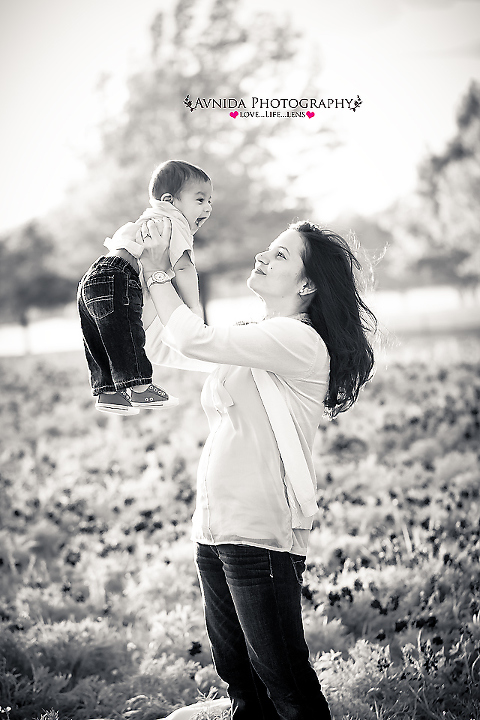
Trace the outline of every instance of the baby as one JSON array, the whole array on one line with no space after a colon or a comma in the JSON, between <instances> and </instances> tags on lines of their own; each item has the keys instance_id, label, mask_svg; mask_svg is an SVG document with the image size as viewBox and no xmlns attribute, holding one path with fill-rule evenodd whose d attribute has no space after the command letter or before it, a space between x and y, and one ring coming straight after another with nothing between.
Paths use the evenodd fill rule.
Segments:
<instances>
[{"instance_id":1,"label":"baby","mask_svg":"<svg viewBox=\"0 0 480 720\"><path fill-rule=\"evenodd\" d=\"M140 408L157 408L177 405L179 401L152 383L152 366L144 350L145 336L142 322L143 296L140 259L144 246L130 239L133 233L122 234L121 229L111 238L107 238L104 243L110 252L93 263L80 282L77 299L86 357L89 369L93 396L97 396L96 407L99 411L124 415L138 413ZM193 251L193 235L210 216L212 184L207 174L198 167L182 161L170 160L160 165L153 173L149 187L151 209L147 209L135 224L139 229L146 220L169 218L171 225L169 251L171 270L166 273L162 271L154 273L146 286L171 279L182 299L193 311L202 316Z\"/></svg>"}]
</instances>

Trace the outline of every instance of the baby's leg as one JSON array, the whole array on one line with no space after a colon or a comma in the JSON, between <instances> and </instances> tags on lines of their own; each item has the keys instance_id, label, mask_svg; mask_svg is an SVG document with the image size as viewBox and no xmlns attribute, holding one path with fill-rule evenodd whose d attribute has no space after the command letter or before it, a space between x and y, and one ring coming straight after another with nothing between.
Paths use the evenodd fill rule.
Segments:
<instances>
[{"instance_id":1,"label":"baby's leg","mask_svg":"<svg viewBox=\"0 0 480 720\"><path fill-rule=\"evenodd\" d=\"M83 338L85 354L90 374L90 381L93 395L97 396L103 392L115 392L115 387L111 372L109 358L104 346L99 330L97 316L101 316L108 311L109 303L114 301L110 296L108 280L102 281L104 277L100 259L96 261L80 281L77 296L77 305Z\"/></svg>"},{"instance_id":2,"label":"baby's leg","mask_svg":"<svg viewBox=\"0 0 480 720\"><path fill-rule=\"evenodd\" d=\"M126 398L133 408L148 407L156 408L177 405L179 400L168 395L164 390L152 384L152 365L145 352L145 333L142 320L143 308L143 293L138 274L126 260L118 256L109 256L103 260L109 267L109 303L107 308L102 306L97 323L102 343L108 356L115 391L125 397L117 399L123 405ZM126 395L126 389L130 390L130 396Z\"/></svg>"},{"instance_id":3,"label":"baby's leg","mask_svg":"<svg viewBox=\"0 0 480 720\"><path fill-rule=\"evenodd\" d=\"M149 386L152 381L152 366L144 351L145 337L142 321L142 292L138 275L126 261L119 257L109 257L103 259L108 266L108 284L104 290L109 299L107 306L99 306L96 321L101 340L108 356L115 391L143 385Z\"/></svg>"}]
</instances>

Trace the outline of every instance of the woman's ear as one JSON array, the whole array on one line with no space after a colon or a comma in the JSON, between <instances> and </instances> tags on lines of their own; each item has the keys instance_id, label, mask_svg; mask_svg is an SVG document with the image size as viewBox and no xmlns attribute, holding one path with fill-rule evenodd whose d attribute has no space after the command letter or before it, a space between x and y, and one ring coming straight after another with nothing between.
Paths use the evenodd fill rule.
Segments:
<instances>
[{"instance_id":1,"label":"woman's ear","mask_svg":"<svg viewBox=\"0 0 480 720\"><path fill-rule=\"evenodd\" d=\"M307 279L303 283L301 290L299 291L299 295L302 296L308 295L313 293L317 290L315 286L311 280Z\"/></svg>"},{"instance_id":2,"label":"woman's ear","mask_svg":"<svg viewBox=\"0 0 480 720\"><path fill-rule=\"evenodd\" d=\"M173 203L173 196L169 193L165 193L161 196L160 200L163 201Z\"/></svg>"}]
</instances>

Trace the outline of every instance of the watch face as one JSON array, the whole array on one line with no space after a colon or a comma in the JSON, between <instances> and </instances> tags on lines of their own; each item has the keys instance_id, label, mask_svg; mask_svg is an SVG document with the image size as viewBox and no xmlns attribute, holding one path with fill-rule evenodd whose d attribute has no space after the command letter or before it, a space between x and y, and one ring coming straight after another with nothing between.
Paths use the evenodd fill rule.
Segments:
<instances>
[{"instance_id":1,"label":"watch face","mask_svg":"<svg viewBox=\"0 0 480 720\"><path fill-rule=\"evenodd\" d=\"M168 281L169 280L169 276L167 272L163 271L155 271L152 275L149 281L151 283L163 283Z\"/></svg>"}]
</instances>

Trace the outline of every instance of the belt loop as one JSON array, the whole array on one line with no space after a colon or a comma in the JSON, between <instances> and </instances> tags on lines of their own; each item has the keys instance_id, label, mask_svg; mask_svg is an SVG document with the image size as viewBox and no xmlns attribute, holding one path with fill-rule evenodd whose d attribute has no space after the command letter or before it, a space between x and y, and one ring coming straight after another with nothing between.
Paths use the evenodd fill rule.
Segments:
<instances>
[{"instance_id":1,"label":"belt loop","mask_svg":"<svg viewBox=\"0 0 480 720\"><path fill-rule=\"evenodd\" d=\"M270 576L272 579L274 578L273 571L272 559L270 550L267 550L268 554L269 562Z\"/></svg>"}]
</instances>

